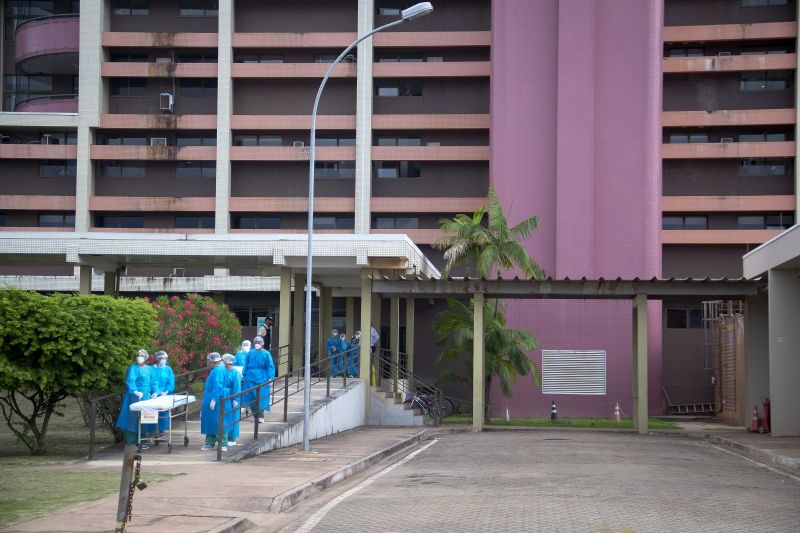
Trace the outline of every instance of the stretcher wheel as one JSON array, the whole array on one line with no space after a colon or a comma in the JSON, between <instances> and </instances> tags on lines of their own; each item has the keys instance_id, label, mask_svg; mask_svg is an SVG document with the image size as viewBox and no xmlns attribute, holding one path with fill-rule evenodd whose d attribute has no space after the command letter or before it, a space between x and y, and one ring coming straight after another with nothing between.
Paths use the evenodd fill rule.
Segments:
<instances>
[{"instance_id":1,"label":"stretcher wheel","mask_svg":"<svg viewBox=\"0 0 800 533\"><path fill-rule=\"evenodd\" d=\"M170 443L168 443L168 453L171 453L172 451L172 444Z\"/></svg>"},{"instance_id":2,"label":"stretcher wheel","mask_svg":"<svg viewBox=\"0 0 800 533\"><path fill-rule=\"evenodd\" d=\"M189 438L188 436L184 436L184 446L187 447L189 446Z\"/></svg>"}]
</instances>

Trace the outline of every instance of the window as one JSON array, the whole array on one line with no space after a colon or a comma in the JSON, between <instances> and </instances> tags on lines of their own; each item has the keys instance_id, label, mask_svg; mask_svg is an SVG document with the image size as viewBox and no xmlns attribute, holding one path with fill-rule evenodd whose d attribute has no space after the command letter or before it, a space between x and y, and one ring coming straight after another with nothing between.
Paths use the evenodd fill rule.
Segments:
<instances>
[{"instance_id":1,"label":"window","mask_svg":"<svg viewBox=\"0 0 800 533\"><path fill-rule=\"evenodd\" d=\"M321 216L315 216L313 224L315 229L354 229L354 217L343 217Z\"/></svg>"},{"instance_id":2,"label":"window","mask_svg":"<svg viewBox=\"0 0 800 533\"><path fill-rule=\"evenodd\" d=\"M40 162L40 177L74 177L77 175L76 170L76 161L72 160L46 160Z\"/></svg>"},{"instance_id":3,"label":"window","mask_svg":"<svg viewBox=\"0 0 800 533\"><path fill-rule=\"evenodd\" d=\"M216 161L180 161L177 166L176 173L176 177L181 178L212 178L216 177Z\"/></svg>"},{"instance_id":4,"label":"window","mask_svg":"<svg viewBox=\"0 0 800 533\"><path fill-rule=\"evenodd\" d=\"M401 81L378 81L375 86L375 95L381 97L397 97L418 96L422 96L423 93L421 84L413 82Z\"/></svg>"},{"instance_id":5,"label":"window","mask_svg":"<svg viewBox=\"0 0 800 533\"><path fill-rule=\"evenodd\" d=\"M788 135L785 133L748 133L739 135L739 142L779 142L788 140Z\"/></svg>"},{"instance_id":6,"label":"window","mask_svg":"<svg viewBox=\"0 0 800 533\"><path fill-rule=\"evenodd\" d=\"M398 136L396 137L377 137L374 143L378 146L421 146L421 138L416 136Z\"/></svg>"},{"instance_id":7,"label":"window","mask_svg":"<svg viewBox=\"0 0 800 533\"><path fill-rule=\"evenodd\" d=\"M392 54L381 54L376 57L376 62L380 63L401 62L411 63L424 62L428 59L424 56L419 55L403 54L398 54L394 53Z\"/></svg>"},{"instance_id":8,"label":"window","mask_svg":"<svg viewBox=\"0 0 800 533\"><path fill-rule=\"evenodd\" d=\"M148 54L140 54L118 53L111 53L110 58L111 62L148 62Z\"/></svg>"},{"instance_id":9,"label":"window","mask_svg":"<svg viewBox=\"0 0 800 533\"><path fill-rule=\"evenodd\" d=\"M331 179L340 178L355 178L355 161L340 161L336 162L320 161L315 161L315 178L327 178Z\"/></svg>"},{"instance_id":10,"label":"window","mask_svg":"<svg viewBox=\"0 0 800 533\"><path fill-rule=\"evenodd\" d=\"M421 167L419 162L407 161L383 161L375 163L374 172L374 176L381 178L421 178Z\"/></svg>"},{"instance_id":11,"label":"window","mask_svg":"<svg viewBox=\"0 0 800 533\"><path fill-rule=\"evenodd\" d=\"M232 220L232 226L236 229L280 229L280 217L254 216L234 216Z\"/></svg>"},{"instance_id":12,"label":"window","mask_svg":"<svg viewBox=\"0 0 800 533\"><path fill-rule=\"evenodd\" d=\"M667 326L668 329L701 329L704 327L703 318L703 313L702 309L666 308Z\"/></svg>"},{"instance_id":13,"label":"window","mask_svg":"<svg viewBox=\"0 0 800 533\"><path fill-rule=\"evenodd\" d=\"M756 7L777 6L781 6L788 5L789 0L741 0L741 7Z\"/></svg>"},{"instance_id":14,"label":"window","mask_svg":"<svg viewBox=\"0 0 800 533\"><path fill-rule=\"evenodd\" d=\"M234 135L233 145L238 146L283 146L283 141L282 136L278 135L267 135L245 134L238 135Z\"/></svg>"},{"instance_id":15,"label":"window","mask_svg":"<svg viewBox=\"0 0 800 533\"><path fill-rule=\"evenodd\" d=\"M740 229L762 229L765 227L765 223L764 216L760 215L744 215L738 217L738 222L737 227Z\"/></svg>"},{"instance_id":16,"label":"window","mask_svg":"<svg viewBox=\"0 0 800 533\"><path fill-rule=\"evenodd\" d=\"M112 0L112 15L133 16L145 16L149 15L149 0Z\"/></svg>"},{"instance_id":17,"label":"window","mask_svg":"<svg viewBox=\"0 0 800 533\"><path fill-rule=\"evenodd\" d=\"M688 215L684 216L678 215L664 215L662 218L662 230L704 230L708 229L708 221L707 216Z\"/></svg>"},{"instance_id":18,"label":"window","mask_svg":"<svg viewBox=\"0 0 800 533\"><path fill-rule=\"evenodd\" d=\"M73 145L77 144L77 134L74 132L46 132L41 135L40 142L41 144L54 145Z\"/></svg>"},{"instance_id":19,"label":"window","mask_svg":"<svg viewBox=\"0 0 800 533\"><path fill-rule=\"evenodd\" d=\"M75 226L75 218L73 214L38 214L38 227L66 227L70 228Z\"/></svg>"},{"instance_id":20,"label":"window","mask_svg":"<svg viewBox=\"0 0 800 533\"><path fill-rule=\"evenodd\" d=\"M794 215L791 213L779 213L767 215L739 215L737 229L763 229L782 230L787 229L794 224Z\"/></svg>"},{"instance_id":21,"label":"window","mask_svg":"<svg viewBox=\"0 0 800 533\"><path fill-rule=\"evenodd\" d=\"M208 54L179 54L177 57L177 63L218 63L218 55L210 53Z\"/></svg>"},{"instance_id":22,"label":"window","mask_svg":"<svg viewBox=\"0 0 800 533\"><path fill-rule=\"evenodd\" d=\"M283 63L284 59L282 55L276 54L241 53L235 55L234 62L239 63Z\"/></svg>"},{"instance_id":23,"label":"window","mask_svg":"<svg viewBox=\"0 0 800 533\"><path fill-rule=\"evenodd\" d=\"M205 229L214 228L214 216L194 215L177 215L176 214L174 228L184 229L203 228Z\"/></svg>"},{"instance_id":24,"label":"window","mask_svg":"<svg viewBox=\"0 0 800 533\"><path fill-rule=\"evenodd\" d=\"M375 223L375 229L414 229L418 228L418 217L377 217Z\"/></svg>"},{"instance_id":25,"label":"window","mask_svg":"<svg viewBox=\"0 0 800 533\"><path fill-rule=\"evenodd\" d=\"M789 175L791 171L790 160L782 158L756 158L752 159L744 159L740 160L739 173L740 176L782 176Z\"/></svg>"},{"instance_id":26,"label":"window","mask_svg":"<svg viewBox=\"0 0 800 533\"><path fill-rule=\"evenodd\" d=\"M145 177L145 163L141 161L121 161L109 160L107 161L99 161L98 166L98 176L107 178L112 177L136 178Z\"/></svg>"},{"instance_id":27,"label":"window","mask_svg":"<svg viewBox=\"0 0 800 533\"><path fill-rule=\"evenodd\" d=\"M415 3L411 1L397 0L376 0L376 14L382 16L391 16L395 17L401 15L402 10L408 8Z\"/></svg>"},{"instance_id":28,"label":"window","mask_svg":"<svg viewBox=\"0 0 800 533\"><path fill-rule=\"evenodd\" d=\"M13 40L16 28L21 24L32 18L36 18L55 14L54 7L54 2L51 0L5 0L5 40Z\"/></svg>"},{"instance_id":29,"label":"window","mask_svg":"<svg viewBox=\"0 0 800 533\"><path fill-rule=\"evenodd\" d=\"M705 55L703 48L672 48L667 51L667 57L701 57Z\"/></svg>"},{"instance_id":30,"label":"window","mask_svg":"<svg viewBox=\"0 0 800 533\"><path fill-rule=\"evenodd\" d=\"M707 134L701 134L697 133L689 134L682 133L680 134L670 134L669 139L670 144L698 143L709 143L709 138Z\"/></svg>"},{"instance_id":31,"label":"window","mask_svg":"<svg viewBox=\"0 0 800 533\"><path fill-rule=\"evenodd\" d=\"M111 96L147 96L147 78L111 78L110 91Z\"/></svg>"},{"instance_id":32,"label":"window","mask_svg":"<svg viewBox=\"0 0 800 533\"><path fill-rule=\"evenodd\" d=\"M740 91L745 92L783 90L792 89L792 72L783 70L776 70L772 71L764 71L742 72L740 75Z\"/></svg>"},{"instance_id":33,"label":"window","mask_svg":"<svg viewBox=\"0 0 800 533\"><path fill-rule=\"evenodd\" d=\"M217 95L217 79L207 78L184 78L179 80L179 95L189 97L209 97Z\"/></svg>"},{"instance_id":34,"label":"window","mask_svg":"<svg viewBox=\"0 0 800 533\"><path fill-rule=\"evenodd\" d=\"M3 109L6 111L14 111L16 105L28 100L53 94L53 82L51 76L4 75L3 80Z\"/></svg>"},{"instance_id":35,"label":"window","mask_svg":"<svg viewBox=\"0 0 800 533\"><path fill-rule=\"evenodd\" d=\"M3 226L5 226L5 217L6 217L5 213L0 213L0 227Z\"/></svg>"},{"instance_id":36,"label":"window","mask_svg":"<svg viewBox=\"0 0 800 533\"><path fill-rule=\"evenodd\" d=\"M316 146L355 146L356 141L355 137L316 137Z\"/></svg>"},{"instance_id":37,"label":"window","mask_svg":"<svg viewBox=\"0 0 800 533\"><path fill-rule=\"evenodd\" d=\"M178 147L191 146L216 146L217 139L216 136L179 136L176 140L176 144Z\"/></svg>"},{"instance_id":38,"label":"window","mask_svg":"<svg viewBox=\"0 0 800 533\"><path fill-rule=\"evenodd\" d=\"M147 137L138 137L116 136L107 136L105 140L104 144L109 145L141 146L147 146Z\"/></svg>"},{"instance_id":39,"label":"window","mask_svg":"<svg viewBox=\"0 0 800 533\"><path fill-rule=\"evenodd\" d=\"M144 216L118 215L102 215L97 217L97 226L104 228L144 228Z\"/></svg>"},{"instance_id":40,"label":"window","mask_svg":"<svg viewBox=\"0 0 800 533\"><path fill-rule=\"evenodd\" d=\"M218 1L214 0L181 0L180 5L180 16L195 16L214 17L218 16Z\"/></svg>"}]
</instances>

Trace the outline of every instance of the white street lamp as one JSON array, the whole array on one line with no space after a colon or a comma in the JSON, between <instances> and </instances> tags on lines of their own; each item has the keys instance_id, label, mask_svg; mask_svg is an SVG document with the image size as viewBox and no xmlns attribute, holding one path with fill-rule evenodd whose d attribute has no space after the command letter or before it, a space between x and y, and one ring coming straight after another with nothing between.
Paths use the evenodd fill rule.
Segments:
<instances>
[{"instance_id":1,"label":"white street lamp","mask_svg":"<svg viewBox=\"0 0 800 533\"><path fill-rule=\"evenodd\" d=\"M314 201L315 141L317 111L322 92L334 68L357 44L375 34L407 21L411 21L429 14L434 10L431 2L420 2L402 11L400 19L374 29L359 38L348 46L331 64L321 82L314 101L311 120L309 158L308 199L308 230L305 298L304 359L304 406L303 429L303 451L310 451L309 436L310 375L311 327L312 262L313 253L312 249L313 229Z\"/></svg>"}]
</instances>

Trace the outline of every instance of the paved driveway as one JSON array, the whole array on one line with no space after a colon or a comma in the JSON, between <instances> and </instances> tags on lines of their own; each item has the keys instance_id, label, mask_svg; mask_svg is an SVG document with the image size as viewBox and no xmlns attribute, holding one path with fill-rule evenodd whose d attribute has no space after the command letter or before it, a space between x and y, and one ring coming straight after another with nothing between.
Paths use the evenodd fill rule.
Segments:
<instances>
[{"instance_id":1,"label":"paved driveway","mask_svg":"<svg viewBox=\"0 0 800 533\"><path fill-rule=\"evenodd\" d=\"M550 431L526 431L447 435L405 463L354 492L330 509L311 530L317 532L523 531L562 532L710 532L800 531L800 480L768 469L702 441L673 436L643 436L615 433ZM310 509L304 516L282 531L294 531L308 520Z\"/></svg>"}]
</instances>

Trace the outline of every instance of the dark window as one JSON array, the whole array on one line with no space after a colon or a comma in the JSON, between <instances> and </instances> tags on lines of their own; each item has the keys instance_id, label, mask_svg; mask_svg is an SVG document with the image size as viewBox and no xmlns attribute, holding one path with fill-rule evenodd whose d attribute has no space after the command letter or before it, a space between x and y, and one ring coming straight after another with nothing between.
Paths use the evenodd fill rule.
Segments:
<instances>
[{"instance_id":1,"label":"dark window","mask_svg":"<svg viewBox=\"0 0 800 533\"><path fill-rule=\"evenodd\" d=\"M280 217L248 216L234 216L232 220L232 225L234 229L280 229Z\"/></svg>"},{"instance_id":2,"label":"dark window","mask_svg":"<svg viewBox=\"0 0 800 533\"><path fill-rule=\"evenodd\" d=\"M116 53L111 53L110 58L111 62L148 62L148 54L138 54Z\"/></svg>"},{"instance_id":3,"label":"dark window","mask_svg":"<svg viewBox=\"0 0 800 533\"><path fill-rule=\"evenodd\" d=\"M144 16L149 15L149 0L112 0L112 15L137 16Z\"/></svg>"},{"instance_id":4,"label":"dark window","mask_svg":"<svg viewBox=\"0 0 800 533\"><path fill-rule=\"evenodd\" d=\"M179 95L187 97L208 97L217 95L217 79L207 78L184 78L179 80Z\"/></svg>"},{"instance_id":5,"label":"dark window","mask_svg":"<svg viewBox=\"0 0 800 533\"><path fill-rule=\"evenodd\" d=\"M6 111L14 111L15 106L27 100L44 97L53 93L53 82L51 76L4 75L3 80L3 109Z\"/></svg>"},{"instance_id":6,"label":"dark window","mask_svg":"<svg viewBox=\"0 0 800 533\"><path fill-rule=\"evenodd\" d=\"M702 309L689 309L689 328L696 329L702 329L704 326L703 317L703 313Z\"/></svg>"},{"instance_id":7,"label":"dark window","mask_svg":"<svg viewBox=\"0 0 800 533\"><path fill-rule=\"evenodd\" d=\"M764 215L743 215L738 217L738 223L737 227L740 229L764 229L765 225Z\"/></svg>"},{"instance_id":8,"label":"dark window","mask_svg":"<svg viewBox=\"0 0 800 533\"><path fill-rule=\"evenodd\" d=\"M73 214L38 214L38 227L74 227L75 223L75 218Z\"/></svg>"},{"instance_id":9,"label":"dark window","mask_svg":"<svg viewBox=\"0 0 800 533\"><path fill-rule=\"evenodd\" d=\"M238 135L234 135L233 142L234 146L283 146L283 141L282 136L278 135L267 135L245 134Z\"/></svg>"},{"instance_id":10,"label":"dark window","mask_svg":"<svg viewBox=\"0 0 800 533\"><path fill-rule=\"evenodd\" d=\"M107 136L105 140L104 144L109 145L115 145L138 146L143 146L147 145L147 138L145 137L112 136Z\"/></svg>"},{"instance_id":11,"label":"dark window","mask_svg":"<svg viewBox=\"0 0 800 533\"><path fill-rule=\"evenodd\" d=\"M316 146L320 147L331 146L355 146L356 141L355 137L316 137Z\"/></svg>"},{"instance_id":12,"label":"dark window","mask_svg":"<svg viewBox=\"0 0 800 533\"><path fill-rule=\"evenodd\" d=\"M682 216L680 215L664 215L662 218L662 230L704 230L708 229L708 221L707 216L691 215Z\"/></svg>"},{"instance_id":13,"label":"dark window","mask_svg":"<svg viewBox=\"0 0 800 533\"><path fill-rule=\"evenodd\" d=\"M741 0L741 7L756 7L777 6L781 6L788 5L789 0Z\"/></svg>"},{"instance_id":14,"label":"dark window","mask_svg":"<svg viewBox=\"0 0 800 533\"><path fill-rule=\"evenodd\" d=\"M145 163L142 161L128 161L107 160L98 162L98 177L136 178L145 177Z\"/></svg>"},{"instance_id":15,"label":"dark window","mask_svg":"<svg viewBox=\"0 0 800 533\"><path fill-rule=\"evenodd\" d=\"M194 215L176 215L174 227L182 229L201 228L207 229L210 228L214 228L214 216Z\"/></svg>"},{"instance_id":16,"label":"dark window","mask_svg":"<svg viewBox=\"0 0 800 533\"><path fill-rule=\"evenodd\" d=\"M794 225L795 218L793 213L778 213L780 214L768 215L765 216L765 223L766 229L787 229Z\"/></svg>"},{"instance_id":17,"label":"dark window","mask_svg":"<svg viewBox=\"0 0 800 533\"><path fill-rule=\"evenodd\" d=\"M374 174L377 178L421 178L421 167L419 162L407 161L381 161L375 163Z\"/></svg>"},{"instance_id":18,"label":"dark window","mask_svg":"<svg viewBox=\"0 0 800 533\"><path fill-rule=\"evenodd\" d=\"M792 72L783 70L775 70L773 71L762 71L742 72L740 76L740 91L746 92L759 91L785 90L792 88Z\"/></svg>"},{"instance_id":19,"label":"dark window","mask_svg":"<svg viewBox=\"0 0 800 533\"><path fill-rule=\"evenodd\" d=\"M110 91L111 96L147 96L147 78L111 78Z\"/></svg>"},{"instance_id":20,"label":"dark window","mask_svg":"<svg viewBox=\"0 0 800 533\"><path fill-rule=\"evenodd\" d=\"M381 54L376 57L376 62L382 63L403 62L410 63L425 62L427 58L421 55L401 54L391 53L393 54Z\"/></svg>"},{"instance_id":21,"label":"dark window","mask_svg":"<svg viewBox=\"0 0 800 533\"><path fill-rule=\"evenodd\" d=\"M116 215L102 215L97 217L98 227L109 228L144 228L144 216Z\"/></svg>"},{"instance_id":22,"label":"dark window","mask_svg":"<svg viewBox=\"0 0 800 533\"><path fill-rule=\"evenodd\" d=\"M355 161L341 161L337 162L319 161L315 161L315 178L355 178Z\"/></svg>"},{"instance_id":23,"label":"dark window","mask_svg":"<svg viewBox=\"0 0 800 533\"><path fill-rule=\"evenodd\" d=\"M214 17L218 16L218 1L214 0L180 0L180 16L199 16Z\"/></svg>"},{"instance_id":24,"label":"dark window","mask_svg":"<svg viewBox=\"0 0 800 533\"><path fill-rule=\"evenodd\" d=\"M72 160L45 160L40 162L40 177L72 177L76 176L76 161Z\"/></svg>"},{"instance_id":25,"label":"dark window","mask_svg":"<svg viewBox=\"0 0 800 533\"><path fill-rule=\"evenodd\" d=\"M669 143L672 144L699 143L709 143L709 138L707 134L691 133L681 133L679 134L671 134L669 137Z\"/></svg>"},{"instance_id":26,"label":"dark window","mask_svg":"<svg viewBox=\"0 0 800 533\"><path fill-rule=\"evenodd\" d=\"M5 217L6 215L4 213L0 213L0 226L5 226Z\"/></svg>"},{"instance_id":27,"label":"dark window","mask_svg":"<svg viewBox=\"0 0 800 533\"><path fill-rule=\"evenodd\" d=\"M418 96L422 96L423 93L421 84L411 81L384 81L382 80L375 83L375 95L381 97L397 97Z\"/></svg>"},{"instance_id":28,"label":"dark window","mask_svg":"<svg viewBox=\"0 0 800 533\"><path fill-rule=\"evenodd\" d=\"M31 19L55 14L54 7L54 2L51 0L5 0L5 40L13 40L16 28L21 24Z\"/></svg>"},{"instance_id":29,"label":"dark window","mask_svg":"<svg viewBox=\"0 0 800 533\"><path fill-rule=\"evenodd\" d=\"M752 159L744 159L740 160L739 175L744 176L785 176L791 173L790 159L786 158L754 158Z\"/></svg>"},{"instance_id":30,"label":"dark window","mask_svg":"<svg viewBox=\"0 0 800 533\"><path fill-rule=\"evenodd\" d=\"M672 48L667 51L667 57L700 57L704 56L704 50L701 48Z\"/></svg>"},{"instance_id":31,"label":"dark window","mask_svg":"<svg viewBox=\"0 0 800 533\"><path fill-rule=\"evenodd\" d=\"M216 161L180 161L177 166L176 173L176 177L183 178L214 178L216 175Z\"/></svg>"},{"instance_id":32,"label":"dark window","mask_svg":"<svg viewBox=\"0 0 800 533\"><path fill-rule=\"evenodd\" d=\"M77 134L74 132L48 132L42 134L40 140L40 144L55 145L77 145Z\"/></svg>"},{"instance_id":33,"label":"dark window","mask_svg":"<svg viewBox=\"0 0 800 533\"><path fill-rule=\"evenodd\" d=\"M234 62L239 63L283 63L284 59L282 55L276 54L241 53L235 55Z\"/></svg>"},{"instance_id":34,"label":"dark window","mask_svg":"<svg viewBox=\"0 0 800 533\"><path fill-rule=\"evenodd\" d=\"M667 317L667 329L686 329L688 324L687 319L687 309L672 309L668 308L666 311Z\"/></svg>"},{"instance_id":35,"label":"dark window","mask_svg":"<svg viewBox=\"0 0 800 533\"><path fill-rule=\"evenodd\" d=\"M375 226L376 229L415 229L419 227L418 217L376 217Z\"/></svg>"},{"instance_id":36,"label":"dark window","mask_svg":"<svg viewBox=\"0 0 800 533\"><path fill-rule=\"evenodd\" d=\"M744 133L739 135L739 142L776 142L787 141L788 137L787 133Z\"/></svg>"},{"instance_id":37,"label":"dark window","mask_svg":"<svg viewBox=\"0 0 800 533\"><path fill-rule=\"evenodd\" d=\"M190 136L179 136L176 140L176 144L178 147L191 146L216 146L216 142L217 140L216 136L204 136L200 137Z\"/></svg>"},{"instance_id":38,"label":"dark window","mask_svg":"<svg viewBox=\"0 0 800 533\"><path fill-rule=\"evenodd\" d=\"M179 54L177 57L177 63L218 63L218 58L217 54L210 54Z\"/></svg>"},{"instance_id":39,"label":"dark window","mask_svg":"<svg viewBox=\"0 0 800 533\"><path fill-rule=\"evenodd\" d=\"M416 2L403 0L376 0L376 14L382 16L391 16L395 17L401 15L402 10L408 8Z\"/></svg>"},{"instance_id":40,"label":"dark window","mask_svg":"<svg viewBox=\"0 0 800 533\"><path fill-rule=\"evenodd\" d=\"M354 218L352 217L314 216L314 229L354 229Z\"/></svg>"},{"instance_id":41,"label":"dark window","mask_svg":"<svg viewBox=\"0 0 800 533\"><path fill-rule=\"evenodd\" d=\"M375 144L378 146L421 146L421 138L416 136L407 136L387 137L382 136L376 137Z\"/></svg>"}]
</instances>

